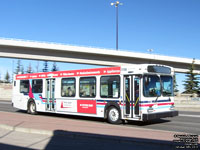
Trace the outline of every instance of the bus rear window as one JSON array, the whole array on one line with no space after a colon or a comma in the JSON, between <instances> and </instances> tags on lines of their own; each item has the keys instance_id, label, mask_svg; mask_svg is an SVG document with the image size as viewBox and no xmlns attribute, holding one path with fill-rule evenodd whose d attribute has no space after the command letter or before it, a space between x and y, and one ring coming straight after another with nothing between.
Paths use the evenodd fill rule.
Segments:
<instances>
[{"instance_id":1,"label":"bus rear window","mask_svg":"<svg viewBox=\"0 0 200 150\"><path fill-rule=\"evenodd\" d=\"M20 83L20 93L28 93L29 91L29 80L21 80Z\"/></svg>"}]
</instances>

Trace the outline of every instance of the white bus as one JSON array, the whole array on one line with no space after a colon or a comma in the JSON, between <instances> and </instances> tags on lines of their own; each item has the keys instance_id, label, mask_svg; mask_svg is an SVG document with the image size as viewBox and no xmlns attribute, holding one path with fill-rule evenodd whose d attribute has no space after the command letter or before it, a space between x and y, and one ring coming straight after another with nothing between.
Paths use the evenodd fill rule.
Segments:
<instances>
[{"instance_id":1,"label":"white bus","mask_svg":"<svg viewBox=\"0 0 200 150\"><path fill-rule=\"evenodd\" d=\"M174 74L173 68L168 66L153 64L140 64L142 65L137 65L117 67L112 67L91 69L73 70L67 71L47 72L27 74L19 74L14 76L13 91L12 103L15 108L26 110L31 114L35 114L38 112L47 112L65 114L87 116L104 118L108 120L108 122L116 124L121 122L123 120L133 120L146 121L159 118L178 116L178 111L174 110L173 78Z\"/></svg>"}]
</instances>

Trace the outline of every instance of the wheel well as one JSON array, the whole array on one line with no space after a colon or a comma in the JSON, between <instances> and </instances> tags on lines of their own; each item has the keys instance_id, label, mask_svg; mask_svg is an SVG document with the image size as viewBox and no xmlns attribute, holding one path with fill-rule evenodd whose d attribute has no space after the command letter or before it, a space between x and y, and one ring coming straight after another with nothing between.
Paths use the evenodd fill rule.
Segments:
<instances>
[{"instance_id":1,"label":"wheel well","mask_svg":"<svg viewBox=\"0 0 200 150\"><path fill-rule=\"evenodd\" d=\"M121 111L120 107L117 102L108 102L105 107L104 110L104 119L107 119L107 115L109 108L113 106L114 107L115 107L119 110L120 116L121 119Z\"/></svg>"}]
</instances>

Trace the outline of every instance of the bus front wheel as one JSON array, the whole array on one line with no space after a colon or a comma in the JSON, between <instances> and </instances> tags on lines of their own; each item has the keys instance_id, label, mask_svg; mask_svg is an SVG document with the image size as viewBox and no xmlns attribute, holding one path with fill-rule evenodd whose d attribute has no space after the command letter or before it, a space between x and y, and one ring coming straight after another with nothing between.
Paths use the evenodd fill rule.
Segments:
<instances>
[{"instance_id":1,"label":"bus front wheel","mask_svg":"<svg viewBox=\"0 0 200 150\"><path fill-rule=\"evenodd\" d=\"M37 114L36 109L36 105L34 101L30 101L28 105L28 111L27 112L34 115Z\"/></svg>"},{"instance_id":2,"label":"bus front wheel","mask_svg":"<svg viewBox=\"0 0 200 150\"><path fill-rule=\"evenodd\" d=\"M112 106L108 109L107 118L109 123L114 124L120 124L121 122L120 112L119 109L115 108L117 107Z\"/></svg>"}]
</instances>

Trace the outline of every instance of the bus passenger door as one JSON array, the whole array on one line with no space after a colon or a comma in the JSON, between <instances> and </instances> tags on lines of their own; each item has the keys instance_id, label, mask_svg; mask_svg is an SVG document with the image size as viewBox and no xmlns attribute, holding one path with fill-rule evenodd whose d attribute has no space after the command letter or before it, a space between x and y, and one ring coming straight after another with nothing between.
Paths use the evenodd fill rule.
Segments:
<instances>
[{"instance_id":1,"label":"bus passenger door","mask_svg":"<svg viewBox=\"0 0 200 150\"><path fill-rule=\"evenodd\" d=\"M48 111L55 111L55 79L46 79L46 104L45 104L47 112Z\"/></svg>"},{"instance_id":2,"label":"bus passenger door","mask_svg":"<svg viewBox=\"0 0 200 150\"><path fill-rule=\"evenodd\" d=\"M124 76L124 102L123 100L124 115L125 117L130 118L139 117L140 113L140 78L139 76L127 75L129 76Z\"/></svg>"},{"instance_id":3,"label":"bus passenger door","mask_svg":"<svg viewBox=\"0 0 200 150\"><path fill-rule=\"evenodd\" d=\"M124 99L123 103L124 113L125 117L129 118L131 117L132 119L133 115L133 90L132 92L133 86L132 82L133 80L133 76L124 76L124 97L123 95Z\"/></svg>"},{"instance_id":4,"label":"bus passenger door","mask_svg":"<svg viewBox=\"0 0 200 150\"><path fill-rule=\"evenodd\" d=\"M139 116L141 114L139 113L140 107L140 77L136 76L134 78L134 93L133 91L134 95L134 112L135 116Z\"/></svg>"}]
</instances>

